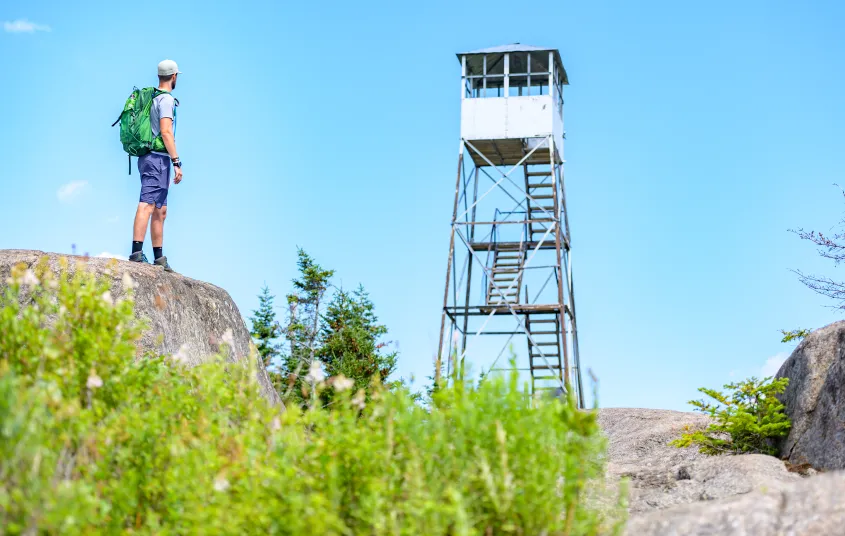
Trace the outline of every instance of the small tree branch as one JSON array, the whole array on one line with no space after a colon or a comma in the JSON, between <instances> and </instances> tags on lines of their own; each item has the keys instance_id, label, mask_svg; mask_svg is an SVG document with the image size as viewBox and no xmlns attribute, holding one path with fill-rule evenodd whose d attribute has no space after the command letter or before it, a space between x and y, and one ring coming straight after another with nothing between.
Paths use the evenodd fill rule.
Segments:
<instances>
[{"instance_id":1,"label":"small tree branch","mask_svg":"<svg viewBox=\"0 0 845 536\"><path fill-rule=\"evenodd\" d=\"M839 302L835 309L845 309L845 283L835 281L830 278L805 274L802 272L795 270L793 272L797 274L800 282L815 292L819 294Z\"/></svg>"}]
</instances>

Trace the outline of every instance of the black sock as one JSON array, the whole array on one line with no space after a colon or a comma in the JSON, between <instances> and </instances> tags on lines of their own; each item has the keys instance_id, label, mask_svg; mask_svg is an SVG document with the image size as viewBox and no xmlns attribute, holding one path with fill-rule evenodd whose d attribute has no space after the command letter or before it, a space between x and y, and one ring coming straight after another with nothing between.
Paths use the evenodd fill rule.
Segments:
<instances>
[{"instance_id":1,"label":"black sock","mask_svg":"<svg viewBox=\"0 0 845 536\"><path fill-rule=\"evenodd\" d=\"M162 258L163 254L163 247L153 247L154 257L154 259Z\"/></svg>"},{"instance_id":2,"label":"black sock","mask_svg":"<svg viewBox=\"0 0 845 536\"><path fill-rule=\"evenodd\" d=\"M143 248L143 241L133 241L132 244L132 252L133 254L139 252L141 252Z\"/></svg>"}]
</instances>

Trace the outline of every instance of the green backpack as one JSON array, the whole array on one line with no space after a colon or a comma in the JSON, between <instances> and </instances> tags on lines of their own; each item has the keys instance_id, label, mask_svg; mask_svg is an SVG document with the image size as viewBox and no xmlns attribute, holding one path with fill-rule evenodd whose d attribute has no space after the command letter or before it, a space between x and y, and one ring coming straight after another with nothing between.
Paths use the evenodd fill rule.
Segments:
<instances>
[{"instance_id":1,"label":"green backpack","mask_svg":"<svg viewBox=\"0 0 845 536\"><path fill-rule=\"evenodd\" d=\"M129 156L129 172L131 176L131 156L139 157L152 151L161 152L166 152L166 148L160 135L153 138L151 129L150 112L153 100L157 97L168 92L152 87L140 89L136 87L125 103L124 108L117 120L112 124L112 128L120 122L120 139L124 150ZM177 106L179 101L174 99ZM176 113L174 108L174 122Z\"/></svg>"}]
</instances>

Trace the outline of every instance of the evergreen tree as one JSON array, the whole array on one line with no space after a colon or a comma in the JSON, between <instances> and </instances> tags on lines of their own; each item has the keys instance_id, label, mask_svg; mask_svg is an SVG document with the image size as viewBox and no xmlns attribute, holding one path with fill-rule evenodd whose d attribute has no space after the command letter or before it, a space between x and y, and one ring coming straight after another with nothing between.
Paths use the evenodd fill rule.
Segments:
<instances>
[{"instance_id":1,"label":"evergreen tree","mask_svg":"<svg viewBox=\"0 0 845 536\"><path fill-rule=\"evenodd\" d=\"M283 392L284 398L292 397L298 399L302 391L302 378L309 369L317 354L319 345L321 310L334 271L324 269L311 258L301 247L298 251L298 260L299 278L293 280L294 291L287 295L289 314L285 334L288 341L288 351L282 358L282 374L287 377L287 385Z\"/></svg>"},{"instance_id":2,"label":"evergreen tree","mask_svg":"<svg viewBox=\"0 0 845 536\"><path fill-rule=\"evenodd\" d=\"M362 285L354 291L350 292L340 289L335 293L325 312L321 333L321 346L318 354L325 367L328 376L342 375L355 381L354 388L367 390L373 380L385 381L396 369L397 351L384 351L387 345L379 340L389 331L384 325L379 324L374 311L374 306Z\"/></svg>"},{"instance_id":3,"label":"evergreen tree","mask_svg":"<svg viewBox=\"0 0 845 536\"><path fill-rule=\"evenodd\" d=\"M277 321L273 304L274 296L270 294L269 288L265 284L259 296L259 308L253 311L251 319L252 329L250 333L254 340L261 359L265 368L269 370L278 365L278 359L281 354L281 348L278 339L282 334L281 327Z\"/></svg>"},{"instance_id":4,"label":"evergreen tree","mask_svg":"<svg viewBox=\"0 0 845 536\"><path fill-rule=\"evenodd\" d=\"M351 292L339 288L332 292L331 281L335 271L324 268L300 248L298 254L299 277L293 280L293 291L286 296L289 309L287 323L282 330L287 341L287 347L281 358L281 394L286 403L308 404L306 379L316 361L325 377L343 376L354 381L354 388L368 391L373 380L384 381L396 370L397 352L386 351L387 344L380 340L387 332L387 328L379 323L374 311L374 305L362 286ZM326 402L331 395L331 390L325 390L323 397Z\"/></svg>"}]
</instances>

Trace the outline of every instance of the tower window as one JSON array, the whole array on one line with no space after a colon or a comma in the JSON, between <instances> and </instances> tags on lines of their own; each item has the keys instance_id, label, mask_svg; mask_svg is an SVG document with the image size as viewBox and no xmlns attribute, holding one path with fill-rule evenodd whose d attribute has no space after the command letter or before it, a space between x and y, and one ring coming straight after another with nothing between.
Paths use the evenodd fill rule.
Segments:
<instances>
[{"instance_id":1,"label":"tower window","mask_svg":"<svg viewBox=\"0 0 845 536\"><path fill-rule=\"evenodd\" d=\"M549 78L550 72L549 51L541 52L517 52L473 55L464 57L466 67L464 89L464 98L482 98L550 95ZM562 106L562 86L559 73L554 72L556 96Z\"/></svg>"}]
</instances>

